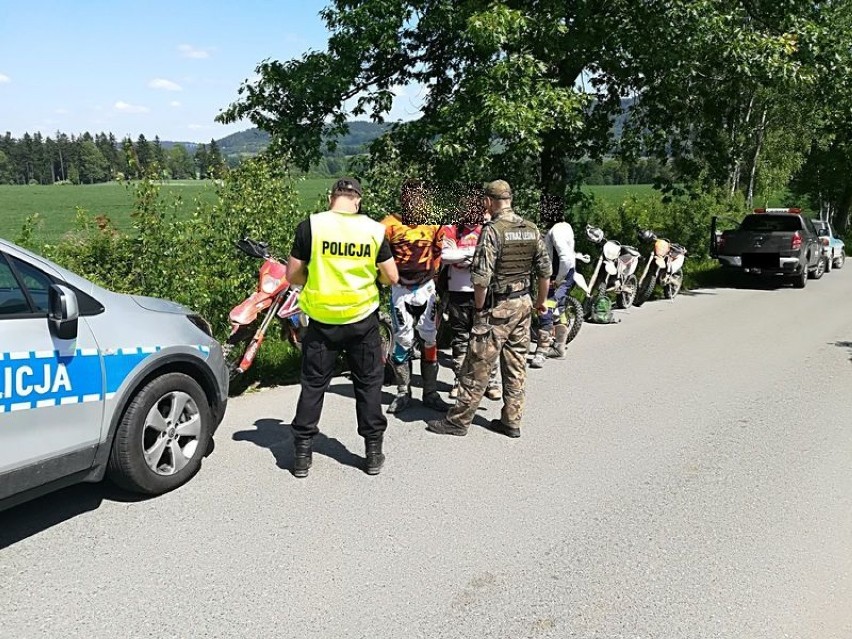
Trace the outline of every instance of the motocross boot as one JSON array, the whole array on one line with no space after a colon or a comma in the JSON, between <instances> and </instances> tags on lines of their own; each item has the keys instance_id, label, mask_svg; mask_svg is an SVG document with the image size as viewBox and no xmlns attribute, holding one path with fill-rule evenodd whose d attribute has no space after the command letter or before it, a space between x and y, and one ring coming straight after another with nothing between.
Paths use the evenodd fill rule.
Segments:
<instances>
[{"instance_id":1,"label":"motocross boot","mask_svg":"<svg viewBox=\"0 0 852 639\"><path fill-rule=\"evenodd\" d=\"M543 368L547 355L551 341L551 331L539 330L537 345L530 367L537 369Z\"/></svg>"},{"instance_id":2,"label":"motocross boot","mask_svg":"<svg viewBox=\"0 0 852 639\"><path fill-rule=\"evenodd\" d=\"M441 412L446 412L450 407L442 400L437 391L437 378L439 366L437 362L428 362L421 359L421 370L423 381L423 404L428 407Z\"/></svg>"},{"instance_id":3,"label":"motocross boot","mask_svg":"<svg viewBox=\"0 0 852 639\"><path fill-rule=\"evenodd\" d=\"M385 461L385 456L382 451L383 438L380 436L378 437L369 439L365 441L366 457L366 465L365 472L369 475L375 475L379 474Z\"/></svg>"},{"instance_id":4,"label":"motocross boot","mask_svg":"<svg viewBox=\"0 0 852 639\"><path fill-rule=\"evenodd\" d=\"M388 414L398 414L405 410L411 403L411 397L410 382L411 374L409 361L406 361L402 363L392 362L397 383L397 394L387 410Z\"/></svg>"},{"instance_id":5,"label":"motocross boot","mask_svg":"<svg viewBox=\"0 0 852 639\"><path fill-rule=\"evenodd\" d=\"M557 324L554 328L555 334L553 343L550 349L547 353L547 358L561 359L565 359L565 352L568 334L568 327L562 324Z\"/></svg>"},{"instance_id":6,"label":"motocross boot","mask_svg":"<svg viewBox=\"0 0 852 639\"><path fill-rule=\"evenodd\" d=\"M297 438L294 442L294 464L293 475L298 478L302 478L307 477L309 470L312 465L312 439L307 439Z\"/></svg>"}]
</instances>

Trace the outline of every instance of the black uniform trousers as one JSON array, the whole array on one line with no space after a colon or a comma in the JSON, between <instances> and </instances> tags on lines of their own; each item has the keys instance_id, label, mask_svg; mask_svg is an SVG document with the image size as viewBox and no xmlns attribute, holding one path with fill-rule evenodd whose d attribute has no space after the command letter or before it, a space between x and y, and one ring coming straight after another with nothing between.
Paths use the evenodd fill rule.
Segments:
<instances>
[{"instance_id":1,"label":"black uniform trousers","mask_svg":"<svg viewBox=\"0 0 852 639\"><path fill-rule=\"evenodd\" d=\"M345 352L354 385L358 433L367 440L381 437L387 426L387 420L382 409L382 391L384 372L377 312L353 324L333 325L310 320L302 345L301 392L292 426L296 438L311 438L319 432L317 425L321 415L325 394L335 371L337 357L340 352Z\"/></svg>"}]
</instances>

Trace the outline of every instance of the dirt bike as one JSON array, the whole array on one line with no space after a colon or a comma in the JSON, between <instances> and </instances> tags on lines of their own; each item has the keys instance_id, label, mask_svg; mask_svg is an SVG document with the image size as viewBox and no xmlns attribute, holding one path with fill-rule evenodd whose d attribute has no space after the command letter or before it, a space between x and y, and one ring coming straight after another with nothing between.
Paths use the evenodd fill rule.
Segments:
<instances>
[{"instance_id":1,"label":"dirt bike","mask_svg":"<svg viewBox=\"0 0 852 639\"><path fill-rule=\"evenodd\" d=\"M271 254L267 243L244 238L234 243L237 248L250 257L264 260L259 270L257 290L230 311L231 332L223 347L232 382L251 367L273 321L278 320L284 338L301 351L303 337L308 325L308 317L300 311L298 304L301 287L291 285L286 276L286 262L280 261ZM387 363L392 347L392 336L389 318L380 314L379 327L382 344L382 361ZM245 348L239 348L245 343Z\"/></svg>"},{"instance_id":2,"label":"dirt bike","mask_svg":"<svg viewBox=\"0 0 852 639\"><path fill-rule=\"evenodd\" d=\"M592 299L613 292L615 293L617 307L625 310L633 304L638 288L638 282L635 275L641 254L633 247L621 244L612 240L607 240L602 229L589 225L585 228L588 239L602 248L595 269L587 287L589 293L584 304L585 316L589 317L591 313Z\"/></svg>"},{"instance_id":3,"label":"dirt bike","mask_svg":"<svg viewBox=\"0 0 852 639\"><path fill-rule=\"evenodd\" d=\"M640 306L651 297L657 284L663 288L665 298L671 300L675 298L681 289L683 278L682 268L687 254L685 247L675 244L664 238L659 238L652 230L640 230L638 234L640 239L645 242L653 242L653 248L648 258L640 280L640 286L634 303L636 307Z\"/></svg>"}]
</instances>

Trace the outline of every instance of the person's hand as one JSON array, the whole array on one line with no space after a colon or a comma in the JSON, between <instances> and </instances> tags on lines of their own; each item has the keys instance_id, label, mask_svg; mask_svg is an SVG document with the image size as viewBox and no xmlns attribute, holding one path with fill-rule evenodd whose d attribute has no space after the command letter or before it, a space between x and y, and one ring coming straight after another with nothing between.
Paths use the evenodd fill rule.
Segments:
<instances>
[{"instance_id":1,"label":"person's hand","mask_svg":"<svg viewBox=\"0 0 852 639\"><path fill-rule=\"evenodd\" d=\"M550 310L547 306L546 301L545 303L537 304L535 308L540 315L545 315Z\"/></svg>"}]
</instances>

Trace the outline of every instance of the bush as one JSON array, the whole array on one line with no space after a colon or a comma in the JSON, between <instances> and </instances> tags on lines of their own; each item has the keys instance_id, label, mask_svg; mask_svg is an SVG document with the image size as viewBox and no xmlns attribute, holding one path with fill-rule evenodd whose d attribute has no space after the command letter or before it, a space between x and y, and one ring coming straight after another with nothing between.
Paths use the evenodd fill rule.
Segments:
<instances>
[{"instance_id":1,"label":"bush","mask_svg":"<svg viewBox=\"0 0 852 639\"><path fill-rule=\"evenodd\" d=\"M135 203L132 215L133 233L120 232L105 216L94 217L78 209L75 227L59 244L33 247L35 218L27 221L18 240L63 266L105 287L118 292L166 298L184 304L209 320L217 338L224 341L229 332L228 311L255 288L259 262L244 255L234 247L234 241L245 235L267 241L273 253L283 258L288 255L296 226L303 217L291 178L281 163L265 157L258 157L243 162L237 170L230 171L218 190L218 202L212 205L198 202L192 217L177 217L175 202L164 201L157 182L147 177L134 184ZM275 366L265 357L265 381L291 380L298 357L288 353L289 345L273 344L280 339L275 330L271 330L264 350L277 354L282 367L278 379L270 379L270 369Z\"/></svg>"}]
</instances>

